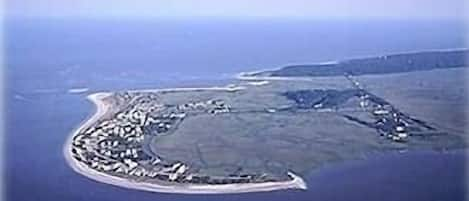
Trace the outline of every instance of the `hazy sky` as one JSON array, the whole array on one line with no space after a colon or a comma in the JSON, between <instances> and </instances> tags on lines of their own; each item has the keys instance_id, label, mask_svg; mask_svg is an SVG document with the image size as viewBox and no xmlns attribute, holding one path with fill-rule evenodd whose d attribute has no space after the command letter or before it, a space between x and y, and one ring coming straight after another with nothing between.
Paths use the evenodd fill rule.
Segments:
<instances>
[{"instance_id":1,"label":"hazy sky","mask_svg":"<svg viewBox=\"0 0 469 201\"><path fill-rule=\"evenodd\" d=\"M229 0L6 0L6 13L10 16L37 16L44 17L48 16L95 17L186 17L209 16L232 17L272 17L299 17L312 18L349 17L364 18L373 17L377 18L434 19L461 19L468 16L464 12L468 10L465 4L465 0L344 0Z\"/></svg>"}]
</instances>

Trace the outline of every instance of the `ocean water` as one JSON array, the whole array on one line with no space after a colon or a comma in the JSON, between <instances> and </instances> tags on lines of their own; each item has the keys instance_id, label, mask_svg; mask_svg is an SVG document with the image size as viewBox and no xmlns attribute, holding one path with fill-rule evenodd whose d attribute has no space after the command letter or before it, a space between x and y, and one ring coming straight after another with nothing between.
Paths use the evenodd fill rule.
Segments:
<instances>
[{"instance_id":1,"label":"ocean water","mask_svg":"<svg viewBox=\"0 0 469 201\"><path fill-rule=\"evenodd\" d=\"M239 72L278 67L289 64L321 62L361 56L430 49L464 48L466 34L463 22L433 21L367 21L267 20L215 20L205 19L183 20L104 20L12 19L6 21L6 120L6 200L24 201L85 200L261 200L353 200L464 200L466 192L465 152L457 151L442 154L426 151L402 154L389 154L374 156L368 160L345 162L328 166L316 171L306 177L309 187L307 191L282 191L233 195L181 195L152 193L126 189L96 182L74 172L66 164L62 154L64 140L80 122L93 113L94 106L85 99L86 95L95 91L186 86L200 86L223 85L230 82L233 75ZM85 93L68 93L73 88L89 88Z\"/></svg>"}]
</instances>

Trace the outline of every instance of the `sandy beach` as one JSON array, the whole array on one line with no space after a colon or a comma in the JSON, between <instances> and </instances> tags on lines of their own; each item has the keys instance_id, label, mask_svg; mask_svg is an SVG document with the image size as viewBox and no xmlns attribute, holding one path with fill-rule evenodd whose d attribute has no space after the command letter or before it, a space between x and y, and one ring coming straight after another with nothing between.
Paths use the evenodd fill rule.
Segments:
<instances>
[{"instance_id":1,"label":"sandy beach","mask_svg":"<svg viewBox=\"0 0 469 201\"><path fill-rule=\"evenodd\" d=\"M175 92L194 91L204 91L208 90L213 91L222 91L233 92L246 89L242 86L233 86L227 85L229 86L215 87L197 87L189 88L191 87L176 88L172 88L152 89L145 89L129 90L126 91L130 92L142 92L146 93L151 92Z\"/></svg>"},{"instance_id":2,"label":"sandy beach","mask_svg":"<svg viewBox=\"0 0 469 201\"><path fill-rule=\"evenodd\" d=\"M252 72L243 72L236 75L235 78L239 80L246 81L261 81L259 80L266 81L309 81L314 79L310 77L285 77L277 76L273 77L269 76L253 76L252 74L258 73L263 71L254 71Z\"/></svg>"},{"instance_id":3,"label":"sandy beach","mask_svg":"<svg viewBox=\"0 0 469 201\"><path fill-rule=\"evenodd\" d=\"M96 181L109 184L127 188L154 192L169 193L200 194L240 193L253 192L269 191L285 189L306 189L307 187L303 179L291 172L287 174L293 179L286 181L257 183L237 184L219 184L215 185L207 184L177 184L166 185L144 182L137 182L123 178L110 175L95 170L73 159L71 149L73 137L78 134L81 130L87 128L102 117L109 110L111 106L103 101L101 101L112 93L104 93L89 94L88 99L94 103L96 107L96 112L86 120L75 130L71 134L66 141L64 147L64 153L66 161L74 171ZM229 91L234 89L239 90L243 88L238 87L216 87L212 88L179 88L167 89L145 90L136 90L133 92L177 91L204 90L227 90Z\"/></svg>"}]
</instances>

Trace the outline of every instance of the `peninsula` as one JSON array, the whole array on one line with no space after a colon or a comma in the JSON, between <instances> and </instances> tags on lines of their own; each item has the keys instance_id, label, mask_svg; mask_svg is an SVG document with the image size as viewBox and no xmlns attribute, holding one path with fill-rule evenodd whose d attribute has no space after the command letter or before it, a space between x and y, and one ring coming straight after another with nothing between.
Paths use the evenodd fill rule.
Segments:
<instances>
[{"instance_id":1,"label":"peninsula","mask_svg":"<svg viewBox=\"0 0 469 201\"><path fill-rule=\"evenodd\" d=\"M161 89L157 90L133 90L90 94L87 98L96 105L96 112L76 129L65 142L64 151L67 162L75 171L96 181L134 189L168 193L238 193L293 189L306 189L307 185L302 177L321 166L346 160L361 159L372 153L426 149L442 151L467 147L467 139L464 127L467 123L462 112L465 108L464 80L455 79L435 82L442 75L455 77L467 71L465 58L468 54L467 50L451 50L401 54L374 58L353 60L325 66L307 65L288 67L277 70L242 74L238 82L226 87Z\"/></svg>"}]
</instances>

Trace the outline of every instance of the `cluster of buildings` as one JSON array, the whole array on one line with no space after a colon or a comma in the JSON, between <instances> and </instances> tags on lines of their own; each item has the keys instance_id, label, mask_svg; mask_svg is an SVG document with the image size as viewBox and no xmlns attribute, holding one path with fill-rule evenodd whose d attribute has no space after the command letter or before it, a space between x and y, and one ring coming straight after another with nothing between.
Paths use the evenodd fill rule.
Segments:
<instances>
[{"instance_id":1,"label":"cluster of buildings","mask_svg":"<svg viewBox=\"0 0 469 201\"><path fill-rule=\"evenodd\" d=\"M197 111L206 112L212 114L226 113L231 111L231 107L222 100L211 99L213 100L204 101L200 102L191 102L184 104L176 106L178 110L187 111Z\"/></svg>"},{"instance_id":2,"label":"cluster of buildings","mask_svg":"<svg viewBox=\"0 0 469 201\"><path fill-rule=\"evenodd\" d=\"M389 103L383 99L376 96L363 89L361 85L358 81L354 79L352 75L346 73L345 77L351 82L354 87L360 91L359 98L360 99L359 106L365 109L371 107L371 113L375 120L374 125L377 131L380 135L385 137L396 142L406 142L409 136L408 129L411 123L408 117L400 112Z\"/></svg>"},{"instance_id":3,"label":"cluster of buildings","mask_svg":"<svg viewBox=\"0 0 469 201\"><path fill-rule=\"evenodd\" d=\"M148 120L142 112L133 109L118 113L114 117L114 118L103 120L79 133L73 138L72 147L73 157L77 160L96 170L118 174L136 175L137 176L144 174L145 172L140 166L139 161L149 160L151 157L144 153L141 145L144 140L143 126Z\"/></svg>"},{"instance_id":4,"label":"cluster of buildings","mask_svg":"<svg viewBox=\"0 0 469 201\"><path fill-rule=\"evenodd\" d=\"M231 108L221 100L211 100L203 102L196 102L180 105L170 107L153 103L146 98L136 97L132 98L127 92L124 97L131 103L115 114L110 118L99 121L96 124L85 129L74 136L71 149L73 158L93 169L112 175L137 179L146 179L167 182L197 183L208 184L239 183L246 183L260 180L260 178L253 175L232 175L224 177L214 177L199 175L186 164L182 162L164 160L156 155L150 156L143 149L145 141L156 137L153 134L169 133L175 130L176 125L184 119L188 113L201 112L215 114L229 112Z\"/></svg>"},{"instance_id":5,"label":"cluster of buildings","mask_svg":"<svg viewBox=\"0 0 469 201\"><path fill-rule=\"evenodd\" d=\"M408 140L409 135L407 131L409 124L404 116L398 111L389 105L377 105L372 111L372 113L376 119L375 126L377 130L380 135L397 142L404 142Z\"/></svg>"}]
</instances>

